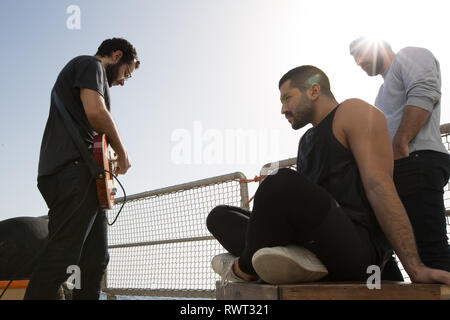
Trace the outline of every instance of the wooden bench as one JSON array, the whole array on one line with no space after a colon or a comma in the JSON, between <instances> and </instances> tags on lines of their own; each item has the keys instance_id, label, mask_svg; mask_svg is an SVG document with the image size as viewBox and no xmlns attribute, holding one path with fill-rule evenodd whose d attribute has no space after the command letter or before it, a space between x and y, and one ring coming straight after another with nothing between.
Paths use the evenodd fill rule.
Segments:
<instances>
[{"instance_id":1,"label":"wooden bench","mask_svg":"<svg viewBox=\"0 0 450 320\"><path fill-rule=\"evenodd\" d=\"M23 298L29 282L28 280L14 280L9 286L7 290L1 300L22 300ZM0 295L9 283L9 281L0 281Z\"/></svg>"},{"instance_id":2,"label":"wooden bench","mask_svg":"<svg viewBox=\"0 0 450 320\"><path fill-rule=\"evenodd\" d=\"M216 296L217 300L450 300L450 286L435 284L415 284L400 282L396 282L382 281L380 289L368 289L365 283L347 282L328 282L285 285L275 285L252 283L231 283L222 284L219 280L216 284Z\"/></svg>"},{"instance_id":3,"label":"wooden bench","mask_svg":"<svg viewBox=\"0 0 450 320\"><path fill-rule=\"evenodd\" d=\"M13 280L10 285L8 280L2 280L0 283L0 296L4 289L9 285L8 289L0 300L23 300L26 291L29 284L29 280ZM63 284L59 289L57 295L57 300L64 300L68 297L64 293L69 293L71 298L71 292L68 290L63 290L66 288Z\"/></svg>"}]
</instances>

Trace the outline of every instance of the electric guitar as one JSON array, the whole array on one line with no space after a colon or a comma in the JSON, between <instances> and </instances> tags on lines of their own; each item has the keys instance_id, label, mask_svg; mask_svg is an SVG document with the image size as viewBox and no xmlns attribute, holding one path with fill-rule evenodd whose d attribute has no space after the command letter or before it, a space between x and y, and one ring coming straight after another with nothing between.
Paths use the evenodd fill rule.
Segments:
<instances>
[{"instance_id":1,"label":"electric guitar","mask_svg":"<svg viewBox=\"0 0 450 320\"><path fill-rule=\"evenodd\" d=\"M100 207L104 209L112 209L114 205L114 197L117 192L112 175L109 173L115 173L116 156L114 151L107 141L105 134L99 134L94 136L93 149L93 154L94 158L101 168L108 171L108 172L105 171L101 178L96 178L97 194Z\"/></svg>"}]
</instances>

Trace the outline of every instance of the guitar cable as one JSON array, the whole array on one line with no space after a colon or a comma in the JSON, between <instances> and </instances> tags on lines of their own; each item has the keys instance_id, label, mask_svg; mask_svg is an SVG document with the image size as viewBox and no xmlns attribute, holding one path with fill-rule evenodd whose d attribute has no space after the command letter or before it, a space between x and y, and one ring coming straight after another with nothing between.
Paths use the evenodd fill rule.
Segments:
<instances>
[{"instance_id":1,"label":"guitar cable","mask_svg":"<svg viewBox=\"0 0 450 320\"><path fill-rule=\"evenodd\" d=\"M87 186L86 191L81 202L80 202L79 206L75 208L66 219L55 232L52 237L48 239L46 244L42 250L27 264L13 275L8 283L0 295L0 301L4 295L14 280L13 280L17 275L35 262L44 253L47 248L50 241L54 239L54 238L62 229L73 217L77 211L85 201L89 190L89 188L94 180L94 176L91 176ZM107 170L103 169L106 172L110 174L114 177L121 187L124 194L124 200L121 207L118 212L115 218L111 224L109 222L106 213L105 216L108 225L111 226L115 223L119 216L126 202L126 195L125 190L119 180L114 174Z\"/></svg>"},{"instance_id":2,"label":"guitar cable","mask_svg":"<svg viewBox=\"0 0 450 320\"><path fill-rule=\"evenodd\" d=\"M121 188L124 195L123 198L122 204L115 218L111 224L109 222L107 218L108 217L106 217L108 225L110 226L114 225L114 224L118 218L124 206L127 201L127 198L126 193L124 188L119 180L116 175L109 171L110 170L103 169L103 170L111 175L119 184Z\"/></svg>"}]
</instances>

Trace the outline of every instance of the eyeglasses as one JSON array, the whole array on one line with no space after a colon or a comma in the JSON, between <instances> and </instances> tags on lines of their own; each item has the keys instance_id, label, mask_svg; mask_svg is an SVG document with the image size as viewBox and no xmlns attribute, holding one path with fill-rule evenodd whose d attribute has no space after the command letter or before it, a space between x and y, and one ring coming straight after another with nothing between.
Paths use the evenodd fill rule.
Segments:
<instances>
[{"instance_id":1,"label":"eyeglasses","mask_svg":"<svg viewBox=\"0 0 450 320\"><path fill-rule=\"evenodd\" d=\"M126 68L126 74L124 74L124 77L125 81L129 80L131 77L131 72L130 72L128 64L126 66L127 70Z\"/></svg>"}]
</instances>

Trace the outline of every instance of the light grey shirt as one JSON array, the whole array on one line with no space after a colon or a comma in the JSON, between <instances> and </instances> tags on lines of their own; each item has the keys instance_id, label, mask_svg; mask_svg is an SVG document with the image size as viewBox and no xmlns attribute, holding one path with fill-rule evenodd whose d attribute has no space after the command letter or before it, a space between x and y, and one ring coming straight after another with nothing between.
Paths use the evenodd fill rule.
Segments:
<instances>
[{"instance_id":1,"label":"light grey shirt","mask_svg":"<svg viewBox=\"0 0 450 320\"><path fill-rule=\"evenodd\" d=\"M384 83L380 88L376 99L375 104L384 114L386 118L391 138L394 138L401 123L404 111L406 106L415 106L426 110L430 112L430 116L415 138L409 144L409 149L410 153L421 150L432 150L445 153L449 153L443 144L440 132L441 92L441 76L439 63L430 51L424 48L410 47L406 47L397 53L389 68L383 73Z\"/></svg>"}]
</instances>

